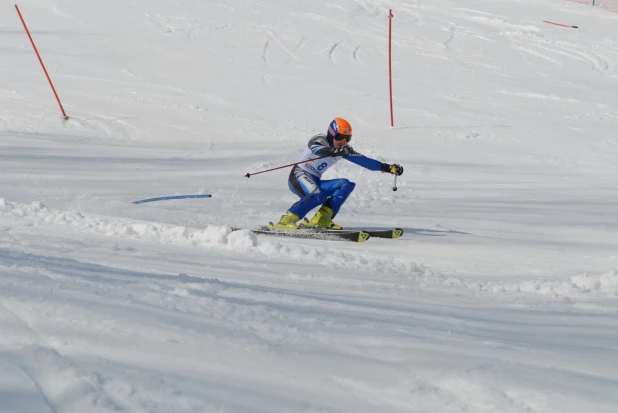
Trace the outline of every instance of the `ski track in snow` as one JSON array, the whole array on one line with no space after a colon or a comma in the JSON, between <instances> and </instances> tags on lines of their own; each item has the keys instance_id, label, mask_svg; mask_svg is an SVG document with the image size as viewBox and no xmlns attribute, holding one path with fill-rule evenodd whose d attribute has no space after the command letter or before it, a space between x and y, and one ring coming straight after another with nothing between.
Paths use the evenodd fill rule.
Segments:
<instances>
[{"instance_id":1,"label":"ski track in snow","mask_svg":"<svg viewBox=\"0 0 618 413\"><path fill-rule=\"evenodd\" d=\"M16 373L24 375L32 384L23 391L31 391L27 408L39 411L50 411L54 413L86 411L97 412L114 412L125 411L110 398L102 388L98 376L80 372L69 359L63 356L57 351L38 333L37 328L29 323L25 317L31 317L30 311L26 311L23 315L18 314L20 310L12 310L9 297L5 297L5 301L0 308L0 318L11 333L19 331L19 335L11 345L19 349L11 352L0 353L0 367L3 361L14 369ZM10 403L26 403L18 400ZM5 337L3 344L8 344Z\"/></svg>"},{"instance_id":2,"label":"ski track in snow","mask_svg":"<svg viewBox=\"0 0 618 413\"><path fill-rule=\"evenodd\" d=\"M23 221L22 225L39 225L43 224L68 226L78 230L93 233L101 233L107 236L176 245L183 245L200 248L211 248L248 253L276 260L281 256L301 262L318 262L327 267L352 268L361 271L367 271L378 276L393 275L414 281L420 285L432 285L437 284L493 293L535 293L553 297L574 298L590 293L618 294L618 270L597 275L583 274L564 279L542 280L529 280L518 283L506 282L487 282L471 281L452 275L444 275L421 264L407 261L374 257L364 252L339 251L327 248L300 245L292 240L284 241L272 241L258 237L247 230L233 231L227 226L209 226L204 229L200 229L153 222L144 222L108 217L87 216L77 211L50 210L40 202L25 204L12 203L0 198L0 214Z\"/></svg>"}]
</instances>

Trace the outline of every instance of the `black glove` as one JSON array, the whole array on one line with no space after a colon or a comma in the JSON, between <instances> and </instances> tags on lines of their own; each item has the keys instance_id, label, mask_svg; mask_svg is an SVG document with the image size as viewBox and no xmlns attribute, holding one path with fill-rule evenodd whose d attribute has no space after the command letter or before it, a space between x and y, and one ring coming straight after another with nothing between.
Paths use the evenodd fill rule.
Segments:
<instances>
[{"instance_id":1,"label":"black glove","mask_svg":"<svg viewBox=\"0 0 618 413\"><path fill-rule=\"evenodd\" d=\"M345 145L338 148L334 148L332 151L330 156L345 156L353 154L354 152L351 146L347 145Z\"/></svg>"},{"instance_id":2,"label":"black glove","mask_svg":"<svg viewBox=\"0 0 618 413\"><path fill-rule=\"evenodd\" d=\"M398 175L402 175L404 170L402 166L397 164L392 164L383 163L381 166L381 171L387 173L395 174Z\"/></svg>"}]
</instances>

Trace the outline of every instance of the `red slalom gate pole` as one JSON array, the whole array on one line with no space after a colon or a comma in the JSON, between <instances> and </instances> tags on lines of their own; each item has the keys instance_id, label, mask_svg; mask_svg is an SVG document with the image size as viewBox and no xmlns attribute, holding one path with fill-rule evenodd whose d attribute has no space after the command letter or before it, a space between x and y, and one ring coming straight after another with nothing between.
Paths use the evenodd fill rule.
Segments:
<instances>
[{"instance_id":1,"label":"red slalom gate pole","mask_svg":"<svg viewBox=\"0 0 618 413\"><path fill-rule=\"evenodd\" d=\"M253 175L255 175L267 172L284 168L312 161L317 160L322 158L314 158L312 159L311 159L294 163L266 170L254 173L248 173L244 176L248 178L249 178Z\"/></svg>"},{"instance_id":2,"label":"red slalom gate pole","mask_svg":"<svg viewBox=\"0 0 618 413\"><path fill-rule=\"evenodd\" d=\"M67 116L59 98L54 86L48 73L38 51L30 33L20 11L16 3L15 8L17 12L27 34L36 54L45 74L60 108L63 116L64 120L68 120L68 116Z\"/></svg>"},{"instance_id":3,"label":"red slalom gate pole","mask_svg":"<svg viewBox=\"0 0 618 413\"><path fill-rule=\"evenodd\" d=\"M392 20L394 16L392 13L392 9L389 9L389 37L388 54L389 76L389 82L390 104L390 115L391 127L395 126L394 125L393 114L393 104L392 81L392 75L391 52L392 28Z\"/></svg>"},{"instance_id":4,"label":"red slalom gate pole","mask_svg":"<svg viewBox=\"0 0 618 413\"><path fill-rule=\"evenodd\" d=\"M549 21L545 20L542 21L545 23L546 23L562 27L571 28L578 28L578 26L563 24Z\"/></svg>"}]
</instances>

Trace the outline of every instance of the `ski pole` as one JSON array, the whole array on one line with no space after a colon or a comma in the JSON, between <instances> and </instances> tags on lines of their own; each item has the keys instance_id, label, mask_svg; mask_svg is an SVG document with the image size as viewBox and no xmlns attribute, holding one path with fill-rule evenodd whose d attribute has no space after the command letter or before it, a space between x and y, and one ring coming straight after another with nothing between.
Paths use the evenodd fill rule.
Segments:
<instances>
[{"instance_id":1,"label":"ski pole","mask_svg":"<svg viewBox=\"0 0 618 413\"><path fill-rule=\"evenodd\" d=\"M398 187L397 189L397 176L399 175L395 174L394 178L394 182L392 190L395 191L397 191Z\"/></svg>"},{"instance_id":2,"label":"ski pole","mask_svg":"<svg viewBox=\"0 0 618 413\"><path fill-rule=\"evenodd\" d=\"M312 159L311 159L286 165L258 172L254 173L248 173L244 176L250 179L250 176L259 174L267 172L284 168L304 163L320 159L321 158L314 158Z\"/></svg>"}]
</instances>

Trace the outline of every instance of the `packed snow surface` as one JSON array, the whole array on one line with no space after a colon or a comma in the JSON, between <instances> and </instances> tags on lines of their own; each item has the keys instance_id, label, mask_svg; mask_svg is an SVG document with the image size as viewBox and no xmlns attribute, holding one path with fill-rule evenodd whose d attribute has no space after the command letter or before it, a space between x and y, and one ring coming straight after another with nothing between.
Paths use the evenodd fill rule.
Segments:
<instances>
[{"instance_id":1,"label":"packed snow surface","mask_svg":"<svg viewBox=\"0 0 618 413\"><path fill-rule=\"evenodd\" d=\"M23 1L18 4L70 119L64 120L12 3L0 6L0 413L385 412L615 413L618 409L618 29L618 2L606 0L597 5L561 0L393 0L231 0ZM377 160L405 166L393 192L394 177L341 161L324 178L346 177L358 185L335 220L346 228L404 228L401 240L372 239L364 243L257 236L248 230L279 218L297 198L287 188L287 168L247 178L243 175L295 162L311 136L323 132L337 115L354 125L353 149ZM394 127L390 127L388 83L388 9L393 9L393 57ZM212 194L212 198L172 200L133 205L138 199L185 194Z\"/></svg>"}]
</instances>

